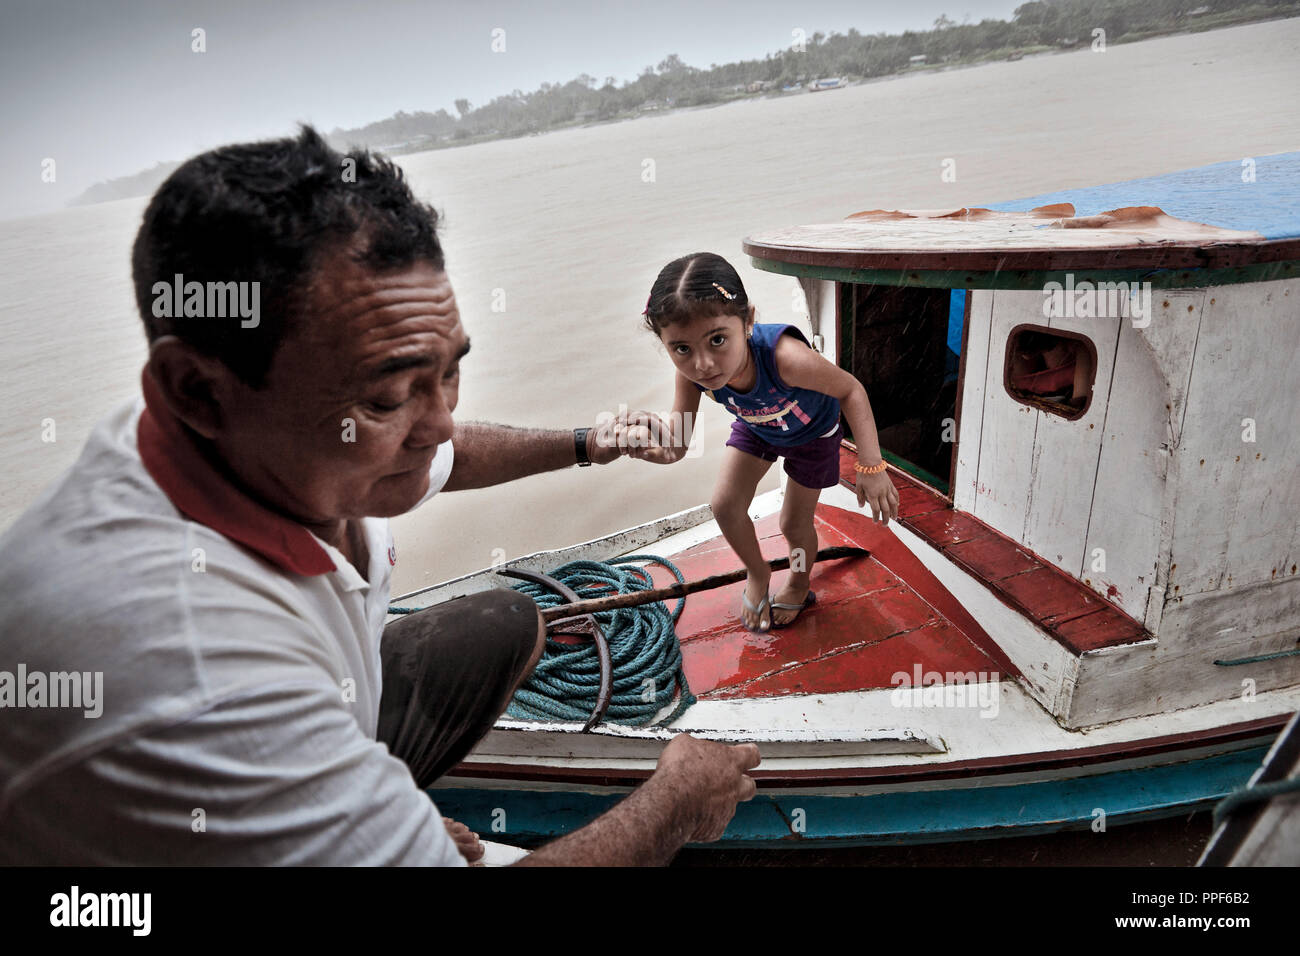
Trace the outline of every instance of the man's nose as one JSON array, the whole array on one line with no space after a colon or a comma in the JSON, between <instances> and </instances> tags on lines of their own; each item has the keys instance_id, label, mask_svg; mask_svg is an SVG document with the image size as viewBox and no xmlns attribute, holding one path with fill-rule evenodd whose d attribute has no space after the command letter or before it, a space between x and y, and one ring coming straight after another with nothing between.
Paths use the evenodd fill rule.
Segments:
<instances>
[{"instance_id":1,"label":"man's nose","mask_svg":"<svg viewBox=\"0 0 1300 956\"><path fill-rule=\"evenodd\" d=\"M454 429L452 410L448 403L446 394L440 389L428 399L423 412L413 425L409 437L409 443L421 447L439 445L451 439Z\"/></svg>"}]
</instances>

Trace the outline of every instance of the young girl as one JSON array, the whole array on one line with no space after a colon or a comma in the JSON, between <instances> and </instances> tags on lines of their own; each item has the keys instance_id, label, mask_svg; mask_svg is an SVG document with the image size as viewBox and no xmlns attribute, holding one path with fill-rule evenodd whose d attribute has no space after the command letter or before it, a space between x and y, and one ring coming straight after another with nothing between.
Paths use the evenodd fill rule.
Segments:
<instances>
[{"instance_id":1,"label":"young girl","mask_svg":"<svg viewBox=\"0 0 1300 956\"><path fill-rule=\"evenodd\" d=\"M659 443L659 435L641 434L632 443L631 456L663 464L681 459L690 443L690 426L704 392L735 416L711 507L724 536L749 571L742 600L744 625L755 632L786 626L815 601L809 580L819 543L812 518L821 490L839 481L840 410L852 429L858 448L856 492L859 506L869 501L875 519L883 524L898 516L898 494L884 468L871 408L861 383L814 351L796 327L782 324L754 324L755 312L734 269L718 254L698 253L672 261L658 274L645 309L646 326L660 337L677 369L673 421L686 423L677 442ZM772 601L769 596L770 573L747 511L759 482L779 455L784 457L788 481L779 526L791 550L791 575Z\"/></svg>"}]
</instances>

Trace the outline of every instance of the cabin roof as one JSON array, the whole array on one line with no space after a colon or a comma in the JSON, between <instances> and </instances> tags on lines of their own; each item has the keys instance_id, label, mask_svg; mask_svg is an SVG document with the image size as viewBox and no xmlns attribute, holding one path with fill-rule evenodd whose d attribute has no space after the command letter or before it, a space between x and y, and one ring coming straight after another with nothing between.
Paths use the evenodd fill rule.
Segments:
<instances>
[{"instance_id":1,"label":"cabin roof","mask_svg":"<svg viewBox=\"0 0 1300 956\"><path fill-rule=\"evenodd\" d=\"M967 207L932 210L870 210L853 214L843 221L772 229L746 238L743 248L758 268L853 281L877 281L881 275L853 276L852 270L900 272L899 284L912 284L908 272L953 273L1047 272L1065 270L1227 270L1273 263L1300 263L1300 152L1256 159L1250 167L1234 161L1151 178L997 204L1001 208ZM1259 275L1244 273L1222 281L1249 281L1292 277L1294 264ZM971 276L956 276L936 284L971 287ZM1204 276L1189 276L1189 284L1204 284ZM1242 180L1248 169L1255 181ZM1261 175L1269 179L1259 190Z\"/></svg>"}]
</instances>

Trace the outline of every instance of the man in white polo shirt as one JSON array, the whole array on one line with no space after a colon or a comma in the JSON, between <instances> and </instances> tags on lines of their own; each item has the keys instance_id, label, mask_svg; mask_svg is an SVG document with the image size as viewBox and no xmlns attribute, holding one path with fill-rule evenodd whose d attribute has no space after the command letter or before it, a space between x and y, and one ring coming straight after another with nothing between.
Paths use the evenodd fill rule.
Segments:
<instances>
[{"instance_id":1,"label":"man in white polo shirt","mask_svg":"<svg viewBox=\"0 0 1300 956\"><path fill-rule=\"evenodd\" d=\"M512 590L474 595L383 628L395 555L387 521L442 491L479 487L621 454L609 431L555 432L453 422L461 363L470 347L444 267L433 210L416 202L395 166L364 153L337 154L308 128L298 138L228 147L189 160L159 188L145 214L132 259L137 298L151 344L140 396L98 425L76 463L0 539L0 863L462 864L479 849L464 827L448 828L422 789L464 756L501 713L542 652L545 634L535 604ZM535 852L526 863L663 864L686 842L717 839L740 801L752 797L756 747L729 747L678 735L646 784L594 823Z\"/></svg>"}]
</instances>

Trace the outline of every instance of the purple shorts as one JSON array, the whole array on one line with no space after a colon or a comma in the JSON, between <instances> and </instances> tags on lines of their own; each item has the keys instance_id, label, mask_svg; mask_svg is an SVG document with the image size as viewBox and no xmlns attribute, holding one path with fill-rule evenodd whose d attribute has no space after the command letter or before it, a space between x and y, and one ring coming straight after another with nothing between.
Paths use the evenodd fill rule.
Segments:
<instances>
[{"instance_id":1,"label":"purple shorts","mask_svg":"<svg viewBox=\"0 0 1300 956\"><path fill-rule=\"evenodd\" d=\"M839 481L839 452L843 431L841 425L829 436L815 439L799 446L775 446L758 437L746 424L738 420L733 422L727 445L771 463L784 456L784 470L793 481L806 488L819 489L835 486Z\"/></svg>"}]
</instances>

